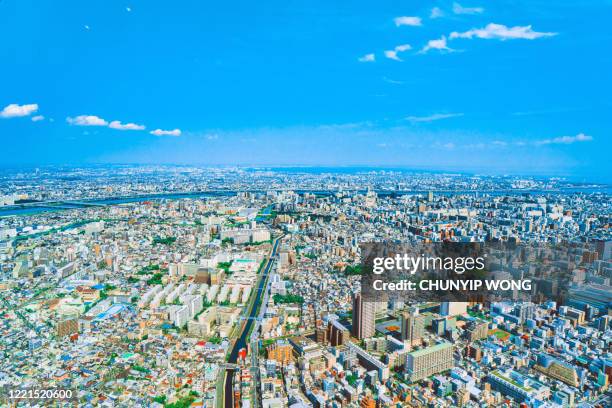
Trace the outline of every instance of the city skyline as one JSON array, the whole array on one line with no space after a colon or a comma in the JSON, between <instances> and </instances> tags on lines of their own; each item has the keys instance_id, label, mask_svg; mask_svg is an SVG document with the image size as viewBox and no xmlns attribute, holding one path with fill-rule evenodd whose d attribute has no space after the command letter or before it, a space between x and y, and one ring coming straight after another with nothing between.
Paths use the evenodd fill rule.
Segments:
<instances>
[{"instance_id":1,"label":"city skyline","mask_svg":"<svg viewBox=\"0 0 612 408\"><path fill-rule=\"evenodd\" d=\"M431 1L419 5L383 3L374 8L362 3L345 5L313 4L308 7L278 3L254 6L243 2L225 6L186 2L170 9L158 3L122 2L69 3L60 9L50 1L41 3L6 1L0 3L0 34L10 40L1 44L3 91L0 100L0 127L5 165L84 164L112 163L220 165L395 166L418 169L483 173L564 176L592 181L609 181L610 120L605 116L610 109L608 72L612 64L599 45L611 36L605 28L605 15L611 4L604 1L551 3L541 2Z\"/></svg>"},{"instance_id":2,"label":"city skyline","mask_svg":"<svg viewBox=\"0 0 612 408\"><path fill-rule=\"evenodd\" d=\"M461 407L612 408L612 181L611 160L612 57L607 51L612 0L429 0L421 2L311 1L223 2L136 0L0 0L0 406L45 405L94 407L209 408L294 408Z\"/></svg>"},{"instance_id":3,"label":"city skyline","mask_svg":"<svg viewBox=\"0 0 612 408\"><path fill-rule=\"evenodd\" d=\"M612 401L609 385L612 374L611 277L612 277L609 189L585 188L557 179L418 174L395 172L323 173L270 170L167 168L127 167L24 170L0 179L0 307L3 357L7 364L0 371L0 401L19 401L19 389L49 389L57 391L57 401L78 401L79 406L224 407L323 407L332 401L347 407L509 407L514 405L560 407L608 407ZM441 281L428 265L413 275L420 283L414 291L404 285L398 259L452 259L450 271L475 266L481 279L473 280L471 273L461 275L463 282L479 282L488 271L502 290L480 290L468 303L451 284L443 294L430 289L455 280ZM483 269L478 269L478 248L490 247ZM381 254L385 270L379 275L371 266ZM388 288L376 295L377 282ZM446 275L449 269L429 265Z\"/></svg>"}]
</instances>

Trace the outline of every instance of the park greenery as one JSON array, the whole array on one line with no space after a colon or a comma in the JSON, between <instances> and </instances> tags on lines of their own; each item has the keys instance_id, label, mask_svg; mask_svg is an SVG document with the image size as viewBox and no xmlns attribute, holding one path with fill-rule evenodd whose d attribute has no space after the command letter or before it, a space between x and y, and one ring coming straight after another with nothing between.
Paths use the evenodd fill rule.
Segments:
<instances>
[{"instance_id":1,"label":"park greenery","mask_svg":"<svg viewBox=\"0 0 612 408\"><path fill-rule=\"evenodd\" d=\"M208 341L209 342L213 344L220 344L222 339L218 336L213 336L209 338Z\"/></svg>"},{"instance_id":2,"label":"park greenery","mask_svg":"<svg viewBox=\"0 0 612 408\"><path fill-rule=\"evenodd\" d=\"M361 265L349 265L345 268L344 272L346 276L349 276L362 275L363 271L363 270Z\"/></svg>"},{"instance_id":3,"label":"park greenery","mask_svg":"<svg viewBox=\"0 0 612 408\"><path fill-rule=\"evenodd\" d=\"M302 304L304 303L304 299L303 297L298 295L290 294L284 295L277 294L273 295L274 304L291 304L295 303Z\"/></svg>"},{"instance_id":4,"label":"park greenery","mask_svg":"<svg viewBox=\"0 0 612 408\"><path fill-rule=\"evenodd\" d=\"M152 264L142 268L141 270L137 272L137 275L147 275L155 271L156 271L160 270L160 266L157 264Z\"/></svg>"},{"instance_id":5,"label":"park greenery","mask_svg":"<svg viewBox=\"0 0 612 408\"><path fill-rule=\"evenodd\" d=\"M155 237L152 242L154 246L155 245L160 244L165 245L169 245L173 244L176 240L176 237L167 237L163 238L158 236L159 237Z\"/></svg>"},{"instance_id":6,"label":"park greenery","mask_svg":"<svg viewBox=\"0 0 612 408\"><path fill-rule=\"evenodd\" d=\"M217 268L222 269L226 275L232 274L230 272L230 268L232 264L232 261L228 261L230 262L220 262L217 264Z\"/></svg>"},{"instance_id":7,"label":"park greenery","mask_svg":"<svg viewBox=\"0 0 612 408\"><path fill-rule=\"evenodd\" d=\"M160 272L161 273L155 273L151 278L147 280L147 284L150 285L154 285L161 284L162 282L162 278L164 274Z\"/></svg>"}]
</instances>

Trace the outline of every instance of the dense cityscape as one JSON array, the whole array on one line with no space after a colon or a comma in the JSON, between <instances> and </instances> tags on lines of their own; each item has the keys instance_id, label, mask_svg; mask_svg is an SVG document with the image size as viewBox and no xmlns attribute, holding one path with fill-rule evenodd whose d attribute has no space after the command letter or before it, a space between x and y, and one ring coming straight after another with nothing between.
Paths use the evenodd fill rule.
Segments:
<instances>
[{"instance_id":1,"label":"dense cityscape","mask_svg":"<svg viewBox=\"0 0 612 408\"><path fill-rule=\"evenodd\" d=\"M604 48L611 38L612 0L572 0L290 1L106 0L100 1L0 0L0 408L612 408L612 120L612 57Z\"/></svg>"},{"instance_id":2,"label":"dense cityscape","mask_svg":"<svg viewBox=\"0 0 612 408\"><path fill-rule=\"evenodd\" d=\"M227 168L116 166L5 171L0 178L0 387L52 387L74 390L79 406L122 407L366 407L612 407L609 383L612 378L612 234L610 224L612 201L607 186L550 178L433 173L397 169ZM416 242L515 242L527 245L569 242L584 245L575 262L564 266L572 276L571 294L562 305L555 302L367 302L360 296L361 244L368 242Z\"/></svg>"}]
</instances>

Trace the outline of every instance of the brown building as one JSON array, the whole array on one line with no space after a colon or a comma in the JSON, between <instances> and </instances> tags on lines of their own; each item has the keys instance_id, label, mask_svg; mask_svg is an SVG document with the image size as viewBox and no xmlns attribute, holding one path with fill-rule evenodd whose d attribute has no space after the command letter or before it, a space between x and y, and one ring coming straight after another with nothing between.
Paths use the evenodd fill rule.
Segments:
<instances>
[{"instance_id":1,"label":"brown building","mask_svg":"<svg viewBox=\"0 0 612 408\"><path fill-rule=\"evenodd\" d=\"M425 318L423 315L419 315L417 311L412 311L410 312L404 312L401 317L401 340L408 341L410 345L416 345L421 344L421 340L424 334L425 330Z\"/></svg>"},{"instance_id":2,"label":"brown building","mask_svg":"<svg viewBox=\"0 0 612 408\"><path fill-rule=\"evenodd\" d=\"M465 350L466 350L466 356L472 358L476 361L478 362L481 360L482 356L482 351L480 347L476 345L468 345Z\"/></svg>"},{"instance_id":3,"label":"brown building","mask_svg":"<svg viewBox=\"0 0 612 408\"><path fill-rule=\"evenodd\" d=\"M289 343L284 340L278 340L271 345L267 347L267 358L276 361L284 366L285 365L292 361L292 354L293 348Z\"/></svg>"},{"instance_id":4,"label":"brown building","mask_svg":"<svg viewBox=\"0 0 612 408\"><path fill-rule=\"evenodd\" d=\"M468 323L466 330L466 334L468 341L472 342L483 339L486 339L488 335L488 323L483 321L472 321Z\"/></svg>"},{"instance_id":5,"label":"brown building","mask_svg":"<svg viewBox=\"0 0 612 408\"><path fill-rule=\"evenodd\" d=\"M372 302L363 301L362 297L360 293L355 293L353 299L353 312L352 331L352 335L358 339L362 339L375 336L376 303Z\"/></svg>"},{"instance_id":6,"label":"brown building","mask_svg":"<svg viewBox=\"0 0 612 408\"><path fill-rule=\"evenodd\" d=\"M534 368L539 371L552 378L563 382L573 387L578 387L580 383L579 377L575 367L569 364L558 361L553 361L548 363L546 367L539 365L535 365Z\"/></svg>"},{"instance_id":7,"label":"brown building","mask_svg":"<svg viewBox=\"0 0 612 408\"><path fill-rule=\"evenodd\" d=\"M458 407L462 407L468 404L470 399L470 393L464 388L457 390L456 395L457 405Z\"/></svg>"},{"instance_id":8,"label":"brown building","mask_svg":"<svg viewBox=\"0 0 612 408\"><path fill-rule=\"evenodd\" d=\"M361 400L360 404L360 408L376 408L376 402L371 396L367 395Z\"/></svg>"},{"instance_id":9,"label":"brown building","mask_svg":"<svg viewBox=\"0 0 612 408\"><path fill-rule=\"evenodd\" d=\"M329 322L327 330L327 338L331 346L337 346L345 344L349 339L350 333L346 327L336 320L333 320Z\"/></svg>"},{"instance_id":10,"label":"brown building","mask_svg":"<svg viewBox=\"0 0 612 408\"><path fill-rule=\"evenodd\" d=\"M327 344L328 340L327 332L327 328L320 326L318 327L317 327L315 331L316 335L316 342L320 344Z\"/></svg>"},{"instance_id":11,"label":"brown building","mask_svg":"<svg viewBox=\"0 0 612 408\"><path fill-rule=\"evenodd\" d=\"M453 352L453 347L451 343L447 342L444 342L425 348L413 351L407 354L405 369L406 379L413 383L421 380L435 374L452 369L454 365Z\"/></svg>"},{"instance_id":12,"label":"brown building","mask_svg":"<svg viewBox=\"0 0 612 408\"><path fill-rule=\"evenodd\" d=\"M199 284L210 284L210 274L206 271L198 271L195 276L194 279L194 283Z\"/></svg>"}]
</instances>

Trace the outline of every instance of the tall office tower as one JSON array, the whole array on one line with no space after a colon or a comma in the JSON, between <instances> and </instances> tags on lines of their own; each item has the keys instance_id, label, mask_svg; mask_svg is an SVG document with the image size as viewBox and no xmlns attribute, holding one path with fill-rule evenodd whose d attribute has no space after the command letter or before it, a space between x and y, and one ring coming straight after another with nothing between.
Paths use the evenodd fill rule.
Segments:
<instances>
[{"instance_id":1,"label":"tall office tower","mask_svg":"<svg viewBox=\"0 0 612 408\"><path fill-rule=\"evenodd\" d=\"M316 342L320 344L326 344L328 341L327 328L321 325L316 327L315 331L316 335Z\"/></svg>"},{"instance_id":2,"label":"tall office tower","mask_svg":"<svg viewBox=\"0 0 612 408\"><path fill-rule=\"evenodd\" d=\"M404 312L401 317L401 340L408 341L410 345L420 344L421 340L423 336L424 332L425 321L424 316L419 314L418 309L414 308L408 312Z\"/></svg>"},{"instance_id":3,"label":"tall office tower","mask_svg":"<svg viewBox=\"0 0 612 408\"><path fill-rule=\"evenodd\" d=\"M364 302L360 293L355 293L353 299L353 311L352 334L356 338L361 339L374 336L375 332L375 322L376 302Z\"/></svg>"},{"instance_id":4,"label":"tall office tower","mask_svg":"<svg viewBox=\"0 0 612 408\"><path fill-rule=\"evenodd\" d=\"M521 303L516 305L512 313L513 315L518 317L523 324L527 319L531 319L534 317L536 308L534 304L530 303Z\"/></svg>"},{"instance_id":5,"label":"tall office tower","mask_svg":"<svg viewBox=\"0 0 612 408\"><path fill-rule=\"evenodd\" d=\"M467 313L467 309L468 303L466 302L442 302L440 306L440 314L443 316L451 316L462 315Z\"/></svg>"},{"instance_id":6,"label":"tall office tower","mask_svg":"<svg viewBox=\"0 0 612 408\"><path fill-rule=\"evenodd\" d=\"M600 331L605 332L610 326L610 320L611 320L609 315L606 315L602 316L596 320L596 326Z\"/></svg>"},{"instance_id":7,"label":"tall office tower","mask_svg":"<svg viewBox=\"0 0 612 408\"><path fill-rule=\"evenodd\" d=\"M597 251L599 255L599 259L604 260L608 260L612 258L612 240L597 240L595 241L596 247L596 251Z\"/></svg>"},{"instance_id":8,"label":"tall office tower","mask_svg":"<svg viewBox=\"0 0 612 408\"><path fill-rule=\"evenodd\" d=\"M329 321L326 337L329 342L331 346L337 346L344 345L348 340L350 336L349 330L336 319L334 319Z\"/></svg>"}]
</instances>

